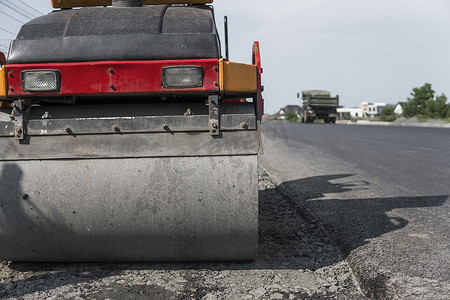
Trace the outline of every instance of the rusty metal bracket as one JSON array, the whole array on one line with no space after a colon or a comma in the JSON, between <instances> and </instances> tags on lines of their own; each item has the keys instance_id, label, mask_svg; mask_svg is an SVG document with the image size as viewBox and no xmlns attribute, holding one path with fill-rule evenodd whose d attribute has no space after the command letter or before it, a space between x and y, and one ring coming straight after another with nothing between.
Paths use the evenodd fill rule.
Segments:
<instances>
[{"instance_id":1,"label":"rusty metal bracket","mask_svg":"<svg viewBox=\"0 0 450 300\"><path fill-rule=\"evenodd\" d=\"M220 135L219 111L219 96L215 95L209 95L208 99L209 115L209 124L210 132L212 136L216 136Z\"/></svg>"},{"instance_id":2,"label":"rusty metal bracket","mask_svg":"<svg viewBox=\"0 0 450 300\"><path fill-rule=\"evenodd\" d=\"M17 100L19 101L14 101L12 105L13 109L11 116L14 122L15 127L14 134L16 140L23 140L24 138L24 130L23 109L23 105L24 105L22 100Z\"/></svg>"}]
</instances>

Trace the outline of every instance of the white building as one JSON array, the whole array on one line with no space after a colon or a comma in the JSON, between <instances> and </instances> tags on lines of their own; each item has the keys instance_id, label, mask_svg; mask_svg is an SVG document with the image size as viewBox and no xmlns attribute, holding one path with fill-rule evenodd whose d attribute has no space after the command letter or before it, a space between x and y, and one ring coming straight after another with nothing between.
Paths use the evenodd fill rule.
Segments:
<instances>
[{"instance_id":1,"label":"white building","mask_svg":"<svg viewBox=\"0 0 450 300\"><path fill-rule=\"evenodd\" d=\"M337 112L340 117L340 119L343 119L343 114L349 113L352 118L361 118L364 114L362 108L339 108L338 107Z\"/></svg>"},{"instance_id":2,"label":"white building","mask_svg":"<svg viewBox=\"0 0 450 300\"><path fill-rule=\"evenodd\" d=\"M385 103L377 103L361 102L361 107L365 115L367 115L373 117L373 116L381 114L382 110L387 107L387 104Z\"/></svg>"},{"instance_id":3,"label":"white building","mask_svg":"<svg viewBox=\"0 0 450 300\"><path fill-rule=\"evenodd\" d=\"M401 104L399 103L398 103L395 108L394 111L395 114L398 115L402 115L403 113L403 108Z\"/></svg>"},{"instance_id":4,"label":"white building","mask_svg":"<svg viewBox=\"0 0 450 300\"><path fill-rule=\"evenodd\" d=\"M350 108L338 108L337 111L342 120L344 114L350 114L351 118L363 118L368 116L373 117L377 115L380 115L384 108L389 107L394 107L395 106L390 104L384 103L379 103L361 102L361 108L356 107ZM399 103L395 108L396 109L395 113L399 115L403 114L403 109Z\"/></svg>"}]
</instances>

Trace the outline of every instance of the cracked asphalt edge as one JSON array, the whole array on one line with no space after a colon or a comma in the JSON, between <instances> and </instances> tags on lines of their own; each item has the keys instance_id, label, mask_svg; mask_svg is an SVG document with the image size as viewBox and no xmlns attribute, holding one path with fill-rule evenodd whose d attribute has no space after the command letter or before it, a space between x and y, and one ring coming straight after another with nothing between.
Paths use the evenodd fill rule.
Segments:
<instances>
[{"instance_id":1,"label":"cracked asphalt edge","mask_svg":"<svg viewBox=\"0 0 450 300\"><path fill-rule=\"evenodd\" d=\"M275 176L264 167L262 163L260 163L259 166L274 182L277 186L282 194L294 205L300 206L302 215L304 217L309 221L315 221L322 231L331 239L333 239L332 236L326 228L320 219L306 204L304 200L294 196L286 186ZM375 296L374 292L373 294L374 289L371 284L374 283L374 279L365 272L360 269L356 272L355 276L355 271L353 265L351 262L352 260L348 257L344 259L347 261L350 268L351 275L357 289L363 294L367 296ZM343 256L337 244L337 247L341 253L342 257Z\"/></svg>"}]
</instances>

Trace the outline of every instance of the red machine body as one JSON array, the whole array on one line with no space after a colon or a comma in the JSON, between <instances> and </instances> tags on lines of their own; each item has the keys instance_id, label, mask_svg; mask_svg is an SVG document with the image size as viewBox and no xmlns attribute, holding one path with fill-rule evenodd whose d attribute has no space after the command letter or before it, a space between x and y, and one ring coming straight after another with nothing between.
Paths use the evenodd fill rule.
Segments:
<instances>
[{"instance_id":1,"label":"red machine body","mask_svg":"<svg viewBox=\"0 0 450 300\"><path fill-rule=\"evenodd\" d=\"M258 41L255 41L253 45L252 54L252 61L253 65L256 65L257 69L257 93L256 97L257 107L257 116L260 121L264 112L264 100L262 96L263 88L262 84L261 75L263 71L261 65L260 47Z\"/></svg>"},{"instance_id":2,"label":"red machine body","mask_svg":"<svg viewBox=\"0 0 450 300\"><path fill-rule=\"evenodd\" d=\"M21 96L44 97L55 97L79 95L132 94L162 94L166 93L189 94L201 93L204 94L217 94L219 90L219 72L217 59L196 59L194 60L174 60L152 61L113 61L66 63L32 64L27 64L7 65L8 87L8 96L13 97ZM162 80L162 68L172 66L201 66L204 73L203 86L199 88L179 89L168 89L163 87ZM21 72L28 70L58 70L60 73L61 87L59 92L26 92L22 90Z\"/></svg>"}]
</instances>

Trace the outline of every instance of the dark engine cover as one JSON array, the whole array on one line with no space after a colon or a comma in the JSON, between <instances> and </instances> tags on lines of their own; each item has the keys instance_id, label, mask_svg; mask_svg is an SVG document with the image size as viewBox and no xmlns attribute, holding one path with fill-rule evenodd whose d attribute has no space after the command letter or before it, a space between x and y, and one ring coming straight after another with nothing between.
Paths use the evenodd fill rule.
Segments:
<instances>
[{"instance_id":1,"label":"dark engine cover","mask_svg":"<svg viewBox=\"0 0 450 300\"><path fill-rule=\"evenodd\" d=\"M12 42L8 60L8 64L94 61L117 60L155 60L220 58L220 44L214 20L213 8L209 6L169 6L159 5L133 8L97 7L56 11L49 14L35 19L23 25L16 39Z\"/></svg>"}]
</instances>

